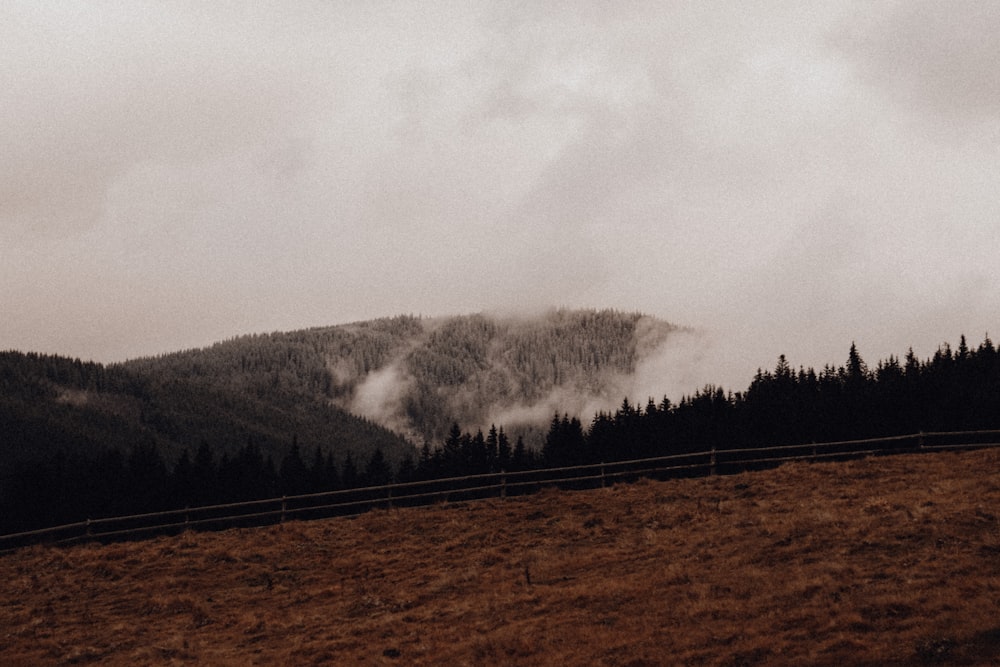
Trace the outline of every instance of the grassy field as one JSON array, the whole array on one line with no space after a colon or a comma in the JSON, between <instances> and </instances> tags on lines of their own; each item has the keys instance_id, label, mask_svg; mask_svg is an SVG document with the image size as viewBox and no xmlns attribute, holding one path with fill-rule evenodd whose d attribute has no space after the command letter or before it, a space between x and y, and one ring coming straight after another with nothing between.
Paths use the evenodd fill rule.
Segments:
<instances>
[{"instance_id":1,"label":"grassy field","mask_svg":"<svg viewBox=\"0 0 1000 667\"><path fill-rule=\"evenodd\" d=\"M535 496L420 508L374 511L363 516L212 533L192 533L134 543L28 548L0 557L0 665L115 664L582 665L874 665L1000 664L1000 450L887 457L843 463L793 464L776 470L732 476L635 484L584 492L547 491Z\"/></svg>"}]
</instances>

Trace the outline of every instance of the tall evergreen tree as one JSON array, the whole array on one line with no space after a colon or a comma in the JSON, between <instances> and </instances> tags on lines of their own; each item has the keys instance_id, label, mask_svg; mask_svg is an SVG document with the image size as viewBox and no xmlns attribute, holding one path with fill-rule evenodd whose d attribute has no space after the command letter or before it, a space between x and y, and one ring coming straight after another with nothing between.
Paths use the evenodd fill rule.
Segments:
<instances>
[{"instance_id":1,"label":"tall evergreen tree","mask_svg":"<svg viewBox=\"0 0 1000 667\"><path fill-rule=\"evenodd\" d=\"M367 463L364 474L363 486L381 486L386 485L392 482L392 470L380 449L375 449L371 455Z\"/></svg>"},{"instance_id":2,"label":"tall evergreen tree","mask_svg":"<svg viewBox=\"0 0 1000 667\"><path fill-rule=\"evenodd\" d=\"M341 474L342 486L347 489L356 488L359 486L359 473L352 453L348 451L345 456Z\"/></svg>"},{"instance_id":3,"label":"tall evergreen tree","mask_svg":"<svg viewBox=\"0 0 1000 667\"><path fill-rule=\"evenodd\" d=\"M486 458L486 470L489 472L495 472L499 469L498 465L499 455L499 434L494 423L490 428L485 442Z\"/></svg>"},{"instance_id":4,"label":"tall evergreen tree","mask_svg":"<svg viewBox=\"0 0 1000 667\"><path fill-rule=\"evenodd\" d=\"M510 470L511 466L513 453L509 439L501 425L497 437L497 470Z\"/></svg>"},{"instance_id":5,"label":"tall evergreen tree","mask_svg":"<svg viewBox=\"0 0 1000 667\"><path fill-rule=\"evenodd\" d=\"M511 465L511 471L520 471L529 469L532 465L532 460L531 455L524 442L523 437L519 435L512 454Z\"/></svg>"},{"instance_id":6,"label":"tall evergreen tree","mask_svg":"<svg viewBox=\"0 0 1000 667\"><path fill-rule=\"evenodd\" d=\"M293 439L293 445L282 461L279 471L282 495L296 495L305 493L309 490L310 474L301 456L297 439Z\"/></svg>"}]
</instances>

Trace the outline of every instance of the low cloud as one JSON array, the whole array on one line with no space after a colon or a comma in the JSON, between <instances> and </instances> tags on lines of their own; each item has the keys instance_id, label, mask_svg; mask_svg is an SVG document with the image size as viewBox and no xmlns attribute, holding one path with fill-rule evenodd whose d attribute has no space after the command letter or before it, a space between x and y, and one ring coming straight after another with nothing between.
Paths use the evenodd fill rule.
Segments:
<instances>
[{"instance_id":1,"label":"low cloud","mask_svg":"<svg viewBox=\"0 0 1000 667\"><path fill-rule=\"evenodd\" d=\"M358 384L348 405L350 411L396 431L401 434L414 438L414 429L405 416L405 400L412 387L413 381L397 362L371 372Z\"/></svg>"},{"instance_id":2,"label":"low cloud","mask_svg":"<svg viewBox=\"0 0 1000 667\"><path fill-rule=\"evenodd\" d=\"M709 384L719 384L724 380L713 376L714 371L709 362L712 352L707 334L692 329L683 329L671 333L657 345L648 348L640 355L634 375L627 380L627 394L636 404L643 405L651 397L657 404L665 397L676 403L683 395L689 395Z\"/></svg>"},{"instance_id":3,"label":"low cloud","mask_svg":"<svg viewBox=\"0 0 1000 667\"><path fill-rule=\"evenodd\" d=\"M851 339L870 340L871 354L898 353L911 344L997 329L1000 283L995 267L1000 172L995 168L1000 86L995 60L1000 48L1000 8L973 1L699 3L547 3L529 8L507 4L383 2L125 3L97 8L82 0L48 3L12 0L0 6L0 75L5 85L0 124L0 346L110 361L201 345L242 333L303 328L408 313L430 316L525 308L613 306L691 325L706 335L703 373L663 359L667 371L694 381L741 387L782 352L806 366L838 361ZM642 395L693 391L625 386Z\"/></svg>"},{"instance_id":4,"label":"low cloud","mask_svg":"<svg viewBox=\"0 0 1000 667\"><path fill-rule=\"evenodd\" d=\"M1000 109L1000 79L996 66L996 56L1000 51L1000 5L972 0L960 0L944 3L933 0L912 0L894 5L891 11L877 19L845 27L834 41L856 64L866 80L889 93L902 105L950 117L995 118Z\"/></svg>"},{"instance_id":5,"label":"low cloud","mask_svg":"<svg viewBox=\"0 0 1000 667\"><path fill-rule=\"evenodd\" d=\"M481 370L464 384L437 387L419 383L407 369L408 355L402 352L390 363L362 377L353 377L348 369L335 365L334 370L342 386L354 386L344 407L406 435L416 442L423 442L422 431L432 424L414 424L407 408L413 403L435 406L424 417L443 415L468 430L485 429L492 425L504 426L510 434L543 433L554 414L577 416L586 424L597 414L614 412L627 397L633 404L642 405L650 398L659 403L665 396L675 402L712 381L706 334L691 329L675 328L648 316L636 321L635 339L636 355L634 373L623 373L611 367L585 370L577 367L560 367L558 384L529 398L519 393L517 386L525 378L517 378L505 357L478 358L478 363L489 361L493 366ZM500 329L499 336L511 336L511 328L528 327L522 334L531 335L531 330L546 321L544 317L533 319L524 314L493 321ZM444 319L425 321L425 335L443 325ZM427 341L425 336L408 344L408 349ZM415 394L421 391L434 393L430 400Z\"/></svg>"}]
</instances>

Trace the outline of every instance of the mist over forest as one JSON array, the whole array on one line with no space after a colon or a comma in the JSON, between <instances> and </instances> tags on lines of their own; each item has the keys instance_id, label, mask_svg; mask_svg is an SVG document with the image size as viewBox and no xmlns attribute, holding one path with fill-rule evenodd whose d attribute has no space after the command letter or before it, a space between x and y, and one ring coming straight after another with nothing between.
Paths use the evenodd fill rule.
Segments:
<instances>
[{"instance_id":1,"label":"mist over forest","mask_svg":"<svg viewBox=\"0 0 1000 667\"><path fill-rule=\"evenodd\" d=\"M509 433L526 435L531 446L539 447L552 412L592 413L612 407L644 383L659 382L696 338L694 332L641 314L602 310L552 310L532 317L478 315L444 318L402 316L306 330L240 336L206 347L105 365L50 355L3 352L0 471L17 461L46 460L58 452L87 453L144 446L157 448L169 463L205 444L217 455L234 455L250 444L280 462L295 440L303 450L322 449L341 461L348 452L363 461L377 448L393 463L425 442L440 442L454 422L472 430L506 423Z\"/></svg>"},{"instance_id":2,"label":"mist over forest","mask_svg":"<svg viewBox=\"0 0 1000 667\"><path fill-rule=\"evenodd\" d=\"M526 432L545 426L554 411L590 415L618 404L622 396L633 395L644 377L643 370L660 360L666 349L686 343L692 332L642 314L610 311L574 311L558 310L534 317L499 317L483 315L406 322L410 335L387 355L383 364L360 374L361 364L348 362L335 391L341 406L409 436L417 442L442 440L454 421L472 430L502 423L511 432Z\"/></svg>"},{"instance_id":3,"label":"mist over forest","mask_svg":"<svg viewBox=\"0 0 1000 667\"><path fill-rule=\"evenodd\" d=\"M393 1L129 2L2 0L0 15L0 562L11 566L0 614L0 664L174 662L316 664L321 662L651 664L925 664L1000 661L1000 533L998 449L958 457L933 450L1000 444L1000 350L993 342L1000 312L1000 74L1000 1L872 0L606 2ZM183 532L149 550L66 548L72 541L129 539ZM374 511L307 531L297 522ZM217 528L232 531L225 545L196 539ZM274 520L279 531L245 530Z\"/></svg>"},{"instance_id":4,"label":"mist over forest","mask_svg":"<svg viewBox=\"0 0 1000 667\"><path fill-rule=\"evenodd\" d=\"M441 318L402 316L289 332L241 336L201 348L105 366L64 357L12 351L0 353L0 498L11 530L97 516L306 493L402 481L650 457L709 448L749 447L896 435L933 430L989 429L1000 426L1000 355L988 336L975 348L962 337L955 351L944 343L930 359L921 360L911 351L868 365L852 343L842 365L828 364L819 370L793 366L782 354L773 370L759 370L746 390L734 391L712 383L670 393L701 350L698 332L638 313L609 310L552 310L528 318L482 314Z\"/></svg>"},{"instance_id":5,"label":"mist over forest","mask_svg":"<svg viewBox=\"0 0 1000 667\"><path fill-rule=\"evenodd\" d=\"M442 318L403 316L293 332L239 337L206 348L128 362L123 367L143 375L190 378L200 384L263 396L272 391L324 402L398 432L416 445L442 440L454 421L471 430L504 423L511 431L529 433L545 426L554 411L587 414L614 407L625 396L648 390L654 395L664 394L656 385L668 385L673 371L698 339L693 331L638 313L625 313L612 310L557 310L531 316L480 314Z\"/></svg>"},{"instance_id":6,"label":"mist over forest","mask_svg":"<svg viewBox=\"0 0 1000 667\"><path fill-rule=\"evenodd\" d=\"M110 477L137 480L134 487L104 484L108 491L93 504L103 512L126 511L136 503L122 505L122 497L142 498L157 484L147 479L197 460L217 474L224 468L237 497L252 497L277 492L279 473L303 460L340 484L347 469L380 478L415 458L420 446L438 447L455 424L474 431L504 424L504 436L521 441L526 451L540 451L553 412L583 414L609 409L672 364L680 366L696 336L692 331L638 313L562 309L531 316L474 315L445 318L403 316L297 331L239 336L211 346L107 365L50 355L12 351L0 353L0 489L61 487L60 496ZM150 510L170 501L162 499L135 502ZM64 473L75 479L55 482Z\"/></svg>"}]
</instances>

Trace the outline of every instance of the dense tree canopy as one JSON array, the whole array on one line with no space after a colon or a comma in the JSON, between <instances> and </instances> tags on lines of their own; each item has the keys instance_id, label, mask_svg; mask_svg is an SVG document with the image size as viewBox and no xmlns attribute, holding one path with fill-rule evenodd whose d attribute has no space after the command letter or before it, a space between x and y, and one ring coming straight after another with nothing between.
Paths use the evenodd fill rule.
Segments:
<instances>
[{"instance_id":1,"label":"dense tree canopy","mask_svg":"<svg viewBox=\"0 0 1000 667\"><path fill-rule=\"evenodd\" d=\"M255 433L245 429L241 446L220 449L198 424L199 385L187 385L168 410L155 400L163 388L129 367L105 367L56 357L0 353L0 429L7 452L43 446L50 455L8 464L0 481L0 531L9 532L102 516L117 515L454 476L615 461L720 448L746 448L910 434L920 431L1000 429L1000 354L988 337L973 350L962 336L956 351L943 344L930 359L919 361L910 349L901 363L895 356L869 367L852 343L844 366L794 370L783 354L772 371L759 370L746 391L733 393L711 384L673 403L667 397L638 406L626 397L616 411L596 413L586 427L577 416L554 414L540 452L527 447L520 437L513 446L503 426L492 426L486 434L465 432L454 420L443 440L389 458L379 445L365 450L335 448L317 438L304 445L291 415L277 427L285 441L283 449L263 448ZM265 407L231 398L222 414L235 415ZM163 442L182 447L180 455L164 455ZM80 410L90 400L105 406L99 410ZM488 339L489 323L479 323L484 335ZM477 337L458 338L473 346ZM179 407L186 401L195 401L187 410Z\"/></svg>"}]
</instances>

